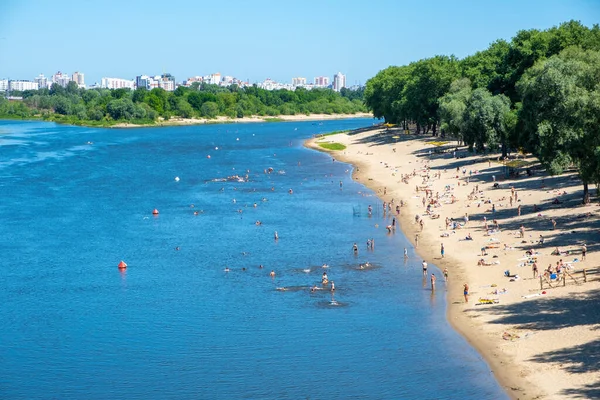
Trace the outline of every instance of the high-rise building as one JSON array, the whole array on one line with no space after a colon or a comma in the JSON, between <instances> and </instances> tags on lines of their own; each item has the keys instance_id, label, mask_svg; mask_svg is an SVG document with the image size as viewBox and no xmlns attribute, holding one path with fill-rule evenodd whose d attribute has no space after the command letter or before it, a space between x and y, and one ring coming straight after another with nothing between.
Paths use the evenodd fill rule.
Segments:
<instances>
[{"instance_id":1,"label":"high-rise building","mask_svg":"<svg viewBox=\"0 0 600 400\"><path fill-rule=\"evenodd\" d=\"M52 83L56 83L61 86L66 87L71 80L71 77L67 74L61 73L63 72L58 71L57 73L53 75L52 79Z\"/></svg>"},{"instance_id":2,"label":"high-rise building","mask_svg":"<svg viewBox=\"0 0 600 400\"><path fill-rule=\"evenodd\" d=\"M296 78L292 78L292 86L296 87L299 86L305 86L306 84L306 78L304 77L294 77Z\"/></svg>"},{"instance_id":3,"label":"high-rise building","mask_svg":"<svg viewBox=\"0 0 600 400\"><path fill-rule=\"evenodd\" d=\"M314 77L314 86L317 87L325 87L329 86L329 77L324 76Z\"/></svg>"},{"instance_id":4,"label":"high-rise building","mask_svg":"<svg viewBox=\"0 0 600 400\"><path fill-rule=\"evenodd\" d=\"M344 75L340 72L339 72L333 76L333 90L339 92L342 88L346 87L346 76Z\"/></svg>"},{"instance_id":5,"label":"high-rise building","mask_svg":"<svg viewBox=\"0 0 600 400\"><path fill-rule=\"evenodd\" d=\"M146 75L136 76L136 83L135 81L136 88L145 88L149 90L151 89L151 86L152 78Z\"/></svg>"},{"instance_id":6,"label":"high-rise building","mask_svg":"<svg viewBox=\"0 0 600 400\"><path fill-rule=\"evenodd\" d=\"M107 77L101 79L101 88L116 89L124 88L128 88L133 90L135 87L135 80L129 80L118 78L105 78Z\"/></svg>"},{"instance_id":7,"label":"high-rise building","mask_svg":"<svg viewBox=\"0 0 600 400\"><path fill-rule=\"evenodd\" d=\"M40 89L49 87L48 86L48 79L42 74L41 73L38 77L34 78L34 83L35 81L38 85L39 90Z\"/></svg>"},{"instance_id":8,"label":"high-rise building","mask_svg":"<svg viewBox=\"0 0 600 400\"><path fill-rule=\"evenodd\" d=\"M79 87L85 87L84 76L84 74L79 72L74 72L72 76L72 81L76 82Z\"/></svg>"},{"instance_id":9,"label":"high-rise building","mask_svg":"<svg viewBox=\"0 0 600 400\"><path fill-rule=\"evenodd\" d=\"M34 90L38 90L39 86L36 82L20 80L10 80L12 81L8 81L9 89L11 91L17 91Z\"/></svg>"}]
</instances>

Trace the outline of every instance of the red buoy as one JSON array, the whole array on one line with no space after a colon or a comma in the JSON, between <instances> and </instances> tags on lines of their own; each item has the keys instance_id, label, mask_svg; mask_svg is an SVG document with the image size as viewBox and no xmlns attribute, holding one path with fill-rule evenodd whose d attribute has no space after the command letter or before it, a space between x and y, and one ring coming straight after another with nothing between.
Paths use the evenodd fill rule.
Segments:
<instances>
[{"instance_id":1,"label":"red buoy","mask_svg":"<svg viewBox=\"0 0 600 400\"><path fill-rule=\"evenodd\" d=\"M125 269L127 268L127 264L123 261L121 260L119 264L118 263L118 268L121 269Z\"/></svg>"},{"instance_id":2,"label":"red buoy","mask_svg":"<svg viewBox=\"0 0 600 400\"><path fill-rule=\"evenodd\" d=\"M152 213L154 215L158 215L159 213L160 212L156 209L154 209Z\"/></svg>"}]
</instances>

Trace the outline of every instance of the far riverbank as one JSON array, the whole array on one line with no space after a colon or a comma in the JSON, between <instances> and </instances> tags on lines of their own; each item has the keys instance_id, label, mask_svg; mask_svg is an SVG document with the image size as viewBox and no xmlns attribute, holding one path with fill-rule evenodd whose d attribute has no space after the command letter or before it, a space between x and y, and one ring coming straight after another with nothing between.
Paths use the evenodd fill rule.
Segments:
<instances>
[{"instance_id":1,"label":"far riverbank","mask_svg":"<svg viewBox=\"0 0 600 400\"><path fill-rule=\"evenodd\" d=\"M153 124L148 125L127 123L128 122L119 123L112 126L114 128L130 128L160 126L183 126L209 124L249 123L280 122L318 121L325 120L331 120L355 118L373 118L373 115L369 113L357 113L353 114L311 114L283 115L271 117L259 116L255 116L239 118L232 118L221 116L212 119L198 118L171 118L168 120L160 120Z\"/></svg>"}]
</instances>

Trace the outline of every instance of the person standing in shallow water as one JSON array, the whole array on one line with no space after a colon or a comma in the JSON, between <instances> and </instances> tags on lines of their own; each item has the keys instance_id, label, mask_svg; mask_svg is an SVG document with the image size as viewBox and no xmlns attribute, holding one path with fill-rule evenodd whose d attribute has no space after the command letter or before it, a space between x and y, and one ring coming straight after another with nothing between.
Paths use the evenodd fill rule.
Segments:
<instances>
[{"instance_id":1,"label":"person standing in shallow water","mask_svg":"<svg viewBox=\"0 0 600 400\"><path fill-rule=\"evenodd\" d=\"M432 273L431 276L431 288L433 292L435 289L436 278L434 273Z\"/></svg>"}]
</instances>

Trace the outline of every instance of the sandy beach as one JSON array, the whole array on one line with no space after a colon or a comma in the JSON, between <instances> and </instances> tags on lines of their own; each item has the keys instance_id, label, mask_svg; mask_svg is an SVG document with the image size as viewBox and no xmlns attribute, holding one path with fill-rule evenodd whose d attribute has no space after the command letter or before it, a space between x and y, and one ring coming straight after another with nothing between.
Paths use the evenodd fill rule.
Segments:
<instances>
[{"instance_id":1,"label":"sandy beach","mask_svg":"<svg viewBox=\"0 0 600 400\"><path fill-rule=\"evenodd\" d=\"M533 157L513 157L503 163L498 154L474 155L453 141L425 136L407 135L398 129L379 126L310 140L306 145L322 151L317 142L341 143L348 147L344 150L330 152L335 159L355 164L354 178L374 190L384 202L393 202L392 215L398 219L402 230L415 246L420 258L408 260L417 266L424 260L448 272L448 283L438 271L437 291L447 291L449 321L485 358L494 374L510 396L516 399L555 399L600 398L600 274L594 274L599 265L598 236L600 232L599 203L582 205L582 185L575 172L554 177L548 176ZM465 282L469 287L468 303L462 295ZM534 277L534 262L541 277ZM399 216L395 207L402 202ZM545 273L550 264L553 271Z\"/></svg>"},{"instance_id":2,"label":"sandy beach","mask_svg":"<svg viewBox=\"0 0 600 400\"><path fill-rule=\"evenodd\" d=\"M153 125L141 125L128 123L124 122L113 125L112 128L131 128L155 126L183 126L222 123L256 123L274 121L282 122L303 121L310 121L329 120L355 118L373 118L372 113L357 113L355 114L311 114L283 115L271 117L265 116L255 116L239 118L231 118L224 116L219 116L213 119L199 118L185 118L173 117L168 120L160 119Z\"/></svg>"}]
</instances>

